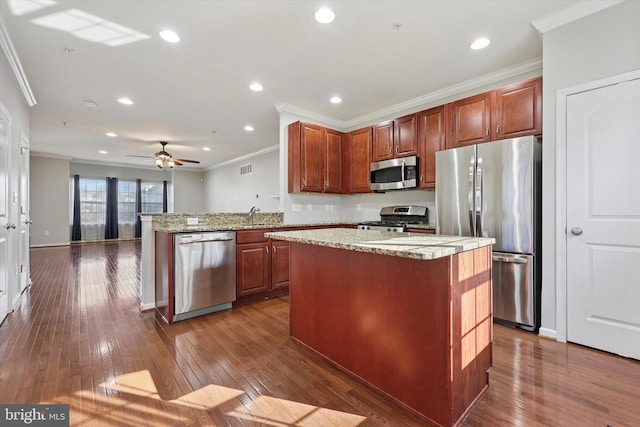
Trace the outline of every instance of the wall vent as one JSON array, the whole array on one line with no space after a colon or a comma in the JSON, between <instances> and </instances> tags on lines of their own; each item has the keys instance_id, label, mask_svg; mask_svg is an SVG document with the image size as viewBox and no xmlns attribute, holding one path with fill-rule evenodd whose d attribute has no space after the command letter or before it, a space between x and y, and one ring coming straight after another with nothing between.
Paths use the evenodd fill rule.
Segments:
<instances>
[{"instance_id":1,"label":"wall vent","mask_svg":"<svg viewBox=\"0 0 640 427\"><path fill-rule=\"evenodd\" d=\"M248 164L240 167L240 175L252 174L252 164Z\"/></svg>"}]
</instances>

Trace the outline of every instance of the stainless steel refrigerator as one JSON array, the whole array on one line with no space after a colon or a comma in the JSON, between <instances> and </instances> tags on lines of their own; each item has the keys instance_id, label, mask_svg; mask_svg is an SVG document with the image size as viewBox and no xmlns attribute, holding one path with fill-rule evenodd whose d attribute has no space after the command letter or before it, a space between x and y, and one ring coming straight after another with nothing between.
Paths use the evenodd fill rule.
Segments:
<instances>
[{"instance_id":1,"label":"stainless steel refrigerator","mask_svg":"<svg viewBox=\"0 0 640 427\"><path fill-rule=\"evenodd\" d=\"M540 303L541 197L541 145L534 136L527 136L441 151L436 153L436 198L437 232L441 234L471 236L492 237L496 241L493 247L493 306L494 320L531 331L538 330L540 321Z\"/></svg>"}]
</instances>

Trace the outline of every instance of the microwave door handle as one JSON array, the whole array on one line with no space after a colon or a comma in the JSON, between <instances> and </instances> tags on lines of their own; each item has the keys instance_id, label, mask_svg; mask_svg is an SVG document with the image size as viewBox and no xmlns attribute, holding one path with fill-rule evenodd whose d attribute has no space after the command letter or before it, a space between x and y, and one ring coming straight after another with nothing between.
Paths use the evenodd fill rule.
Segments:
<instances>
[{"instance_id":1,"label":"microwave door handle","mask_svg":"<svg viewBox=\"0 0 640 427\"><path fill-rule=\"evenodd\" d=\"M401 179L402 185L404 188L405 174L405 161L403 158L401 165Z\"/></svg>"},{"instance_id":2,"label":"microwave door handle","mask_svg":"<svg viewBox=\"0 0 640 427\"><path fill-rule=\"evenodd\" d=\"M483 204L484 200L483 187L483 160L480 156L477 161L476 174L476 195L475 200L476 206L475 210L476 214L476 229L477 231L476 236L481 237L483 236L483 227L484 217Z\"/></svg>"},{"instance_id":3,"label":"microwave door handle","mask_svg":"<svg viewBox=\"0 0 640 427\"><path fill-rule=\"evenodd\" d=\"M472 156L470 161L468 182L469 186L468 195L468 211L470 231L470 236L475 236L474 213L474 199L473 194L475 190L474 187L475 158L476 155Z\"/></svg>"}]
</instances>

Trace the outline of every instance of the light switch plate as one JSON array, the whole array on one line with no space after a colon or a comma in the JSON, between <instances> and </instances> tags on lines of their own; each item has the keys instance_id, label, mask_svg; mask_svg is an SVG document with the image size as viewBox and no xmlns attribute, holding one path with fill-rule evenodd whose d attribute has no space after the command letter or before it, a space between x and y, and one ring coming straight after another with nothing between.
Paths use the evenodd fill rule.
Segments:
<instances>
[{"instance_id":1,"label":"light switch plate","mask_svg":"<svg viewBox=\"0 0 640 427\"><path fill-rule=\"evenodd\" d=\"M187 225L198 225L199 221L198 218L187 218Z\"/></svg>"}]
</instances>

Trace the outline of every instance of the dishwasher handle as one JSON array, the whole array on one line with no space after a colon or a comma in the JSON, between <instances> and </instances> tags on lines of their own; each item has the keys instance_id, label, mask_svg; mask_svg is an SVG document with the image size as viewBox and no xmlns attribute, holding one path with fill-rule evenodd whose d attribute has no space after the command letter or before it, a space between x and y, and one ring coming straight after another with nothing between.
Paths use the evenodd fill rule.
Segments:
<instances>
[{"instance_id":1,"label":"dishwasher handle","mask_svg":"<svg viewBox=\"0 0 640 427\"><path fill-rule=\"evenodd\" d=\"M235 239L233 238L211 238L209 239L188 240L187 240L179 242L180 245L191 244L196 243L217 242L232 241Z\"/></svg>"}]
</instances>

